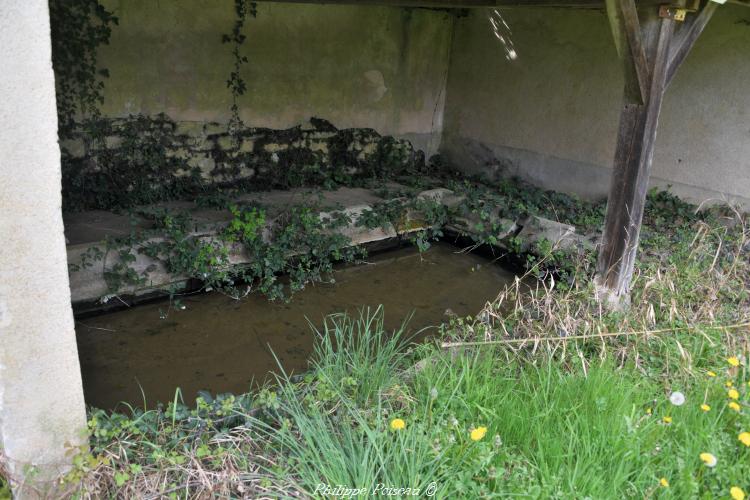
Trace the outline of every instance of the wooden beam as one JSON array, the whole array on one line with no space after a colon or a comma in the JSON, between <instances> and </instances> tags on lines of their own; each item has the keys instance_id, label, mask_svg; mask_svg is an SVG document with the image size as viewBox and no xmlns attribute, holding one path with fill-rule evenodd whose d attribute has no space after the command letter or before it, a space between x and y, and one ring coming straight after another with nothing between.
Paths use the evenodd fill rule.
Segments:
<instances>
[{"instance_id":1,"label":"wooden beam","mask_svg":"<svg viewBox=\"0 0 750 500\"><path fill-rule=\"evenodd\" d=\"M645 104L647 100L648 87L650 82L650 70L641 38L641 29L634 0L606 0L606 8L616 47L622 64L625 77L625 97L635 103Z\"/></svg>"},{"instance_id":2,"label":"wooden beam","mask_svg":"<svg viewBox=\"0 0 750 500\"><path fill-rule=\"evenodd\" d=\"M620 4L620 8L630 51L630 59L635 71L643 104L647 99L649 82L651 77L648 62L641 38L641 29L637 11L634 0L621 0Z\"/></svg>"},{"instance_id":3,"label":"wooden beam","mask_svg":"<svg viewBox=\"0 0 750 500\"><path fill-rule=\"evenodd\" d=\"M655 10L650 8L639 31L628 36L628 41L640 37L644 45L650 76L645 103L634 103L625 96L622 109L612 179L610 187L604 231L597 266L597 280L600 296L611 303L618 304L628 296L634 267L647 191L659 116L665 89L671 42L673 37L675 21L671 19L659 19ZM634 30L633 22L625 26Z\"/></svg>"},{"instance_id":4,"label":"wooden beam","mask_svg":"<svg viewBox=\"0 0 750 500\"><path fill-rule=\"evenodd\" d=\"M605 0L260 0L261 2L280 3L288 3L334 5L377 5L399 7L453 8L524 7L545 7L568 8L599 9L605 9ZM670 2L666 0L637 0L638 7L657 5ZM730 3L739 5L750 6L750 0L726 0Z\"/></svg>"},{"instance_id":5,"label":"wooden beam","mask_svg":"<svg viewBox=\"0 0 750 500\"><path fill-rule=\"evenodd\" d=\"M653 8L648 9L643 28L638 28L637 19L626 20L632 7L624 4L633 0L613 0L610 9L620 8L613 31L622 44L626 40L630 51L622 47L618 52L623 59L633 59L626 67L637 69L642 59L638 46L644 48L649 80L648 89L643 103L633 103L628 94L633 84L627 78L614 164L614 168L608 200L604 231L597 264L597 290L599 297L616 306L628 297L634 268L660 112L665 91L679 67L716 10L717 4L710 2L675 35L675 21L670 18L659 19ZM642 92L645 71L642 67L637 79ZM658 25L658 37L653 34Z\"/></svg>"},{"instance_id":6,"label":"wooden beam","mask_svg":"<svg viewBox=\"0 0 750 500\"><path fill-rule=\"evenodd\" d=\"M680 66L685 59L700 35L703 31L715 12L719 4L709 1L707 5L701 10L700 14L692 18L677 34L673 43L673 47L670 51L666 82L667 86L670 84Z\"/></svg>"},{"instance_id":7,"label":"wooden beam","mask_svg":"<svg viewBox=\"0 0 750 500\"><path fill-rule=\"evenodd\" d=\"M338 5L379 5L401 7L461 8L518 7L546 7L569 8L604 9L604 0L261 0L261 1L281 3L323 4ZM666 0L639 0L638 4L658 5Z\"/></svg>"}]
</instances>

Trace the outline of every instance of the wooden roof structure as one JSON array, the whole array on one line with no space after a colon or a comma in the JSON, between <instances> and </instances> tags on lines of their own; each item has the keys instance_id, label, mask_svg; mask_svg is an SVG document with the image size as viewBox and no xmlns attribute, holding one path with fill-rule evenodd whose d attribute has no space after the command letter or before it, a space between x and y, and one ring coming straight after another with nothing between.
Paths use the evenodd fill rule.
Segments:
<instances>
[{"instance_id":1,"label":"wooden roof structure","mask_svg":"<svg viewBox=\"0 0 750 500\"><path fill-rule=\"evenodd\" d=\"M267 2L289 3L327 4L332 5L376 5L402 7L449 8L498 8L521 7L546 7L567 8L606 9L606 0L262 0ZM659 6L663 4L677 6L682 2L676 1L671 2L664 0L637 0L638 8L650 5ZM750 6L750 0L726 0L726 3Z\"/></svg>"},{"instance_id":2,"label":"wooden roof structure","mask_svg":"<svg viewBox=\"0 0 750 500\"><path fill-rule=\"evenodd\" d=\"M597 265L597 297L614 308L620 308L628 302L649 178L659 117L664 94L680 66L717 9L724 3L750 6L750 0L388 0L269 0L276 2L361 5L365 4L401 7L448 8L491 8L540 7L606 9L617 52L622 64L625 80L618 136L602 240Z\"/></svg>"}]
</instances>

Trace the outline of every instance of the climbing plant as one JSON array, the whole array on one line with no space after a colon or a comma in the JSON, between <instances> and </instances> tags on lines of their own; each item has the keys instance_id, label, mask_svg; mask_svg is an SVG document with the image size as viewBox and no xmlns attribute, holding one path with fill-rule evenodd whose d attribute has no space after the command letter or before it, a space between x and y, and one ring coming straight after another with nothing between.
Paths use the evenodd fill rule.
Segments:
<instances>
[{"instance_id":1,"label":"climbing plant","mask_svg":"<svg viewBox=\"0 0 750 500\"><path fill-rule=\"evenodd\" d=\"M385 200L353 215L339 207L324 207L314 195L276 214L261 206L247 203L221 192L221 196L207 196L199 206L232 214L224 223L207 227L188 212L169 211L163 208L140 208L131 212L142 220L133 222L134 232L125 237L108 240L104 249L93 248L81 255L80 262L69 266L72 273L100 264L109 289L104 299L158 282L151 274L157 268L178 280L199 280L204 290L215 290L238 299L255 290L272 299L286 299L309 284L329 280L335 262L353 262L366 255L365 247L355 244L347 235L355 228L380 229L414 245L421 251L427 250L432 242L444 237L443 230L449 228L451 234L466 238L490 250L511 265L534 270L541 280L553 274L558 285L570 276L570 266L595 255L587 249L559 249L543 238L524 242L515 225L529 214L542 214L586 229L586 224L603 218L603 203L588 203L521 183L487 183L466 179L445 182L451 186L454 196L450 202L433 195L418 195L428 186L425 179L419 179L415 187L384 184L374 191ZM152 264L146 269L138 260L139 255L147 256ZM674 204L669 197L653 198L664 204Z\"/></svg>"},{"instance_id":2,"label":"climbing plant","mask_svg":"<svg viewBox=\"0 0 750 500\"><path fill-rule=\"evenodd\" d=\"M112 26L118 24L118 19L96 0L49 0L52 47L52 60L56 78L59 137L66 139L76 137L76 122L100 117L99 107L103 100L103 79L109 76L107 69L99 67L97 63L97 50L101 45L109 43Z\"/></svg>"},{"instance_id":3,"label":"climbing plant","mask_svg":"<svg viewBox=\"0 0 750 500\"><path fill-rule=\"evenodd\" d=\"M246 0L235 0L235 9L236 19L230 33L222 35L222 41L223 43L232 45L233 66L227 84L232 96L231 115L228 128L232 136L236 139L239 131L244 127L240 115L238 101L239 97L245 94L247 87L246 83L242 77L241 72L242 66L248 63L248 57L242 54L241 49L246 40L246 36L242 32L248 15L254 18L257 16L257 3Z\"/></svg>"},{"instance_id":4,"label":"climbing plant","mask_svg":"<svg viewBox=\"0 0 750 500\"><path fill-rule=\"evenodd\" d=\"M147 285L155 265L141 271L136 270L137 255L144 255L157 262L173 277L199 280L206 291L215 290L237 299L241 298L253 291L258 291L270 299L285 299L310 283L325 281L337 262L353 263L366 255L364 248L355 245L339 231L353 222L344 212L334 211L322 216L314 199L304 204L296 205L271 218L263 207L231 204L226 207L232 215L232 219L209 236L196 233L197 222L189 213L156 208L140 209L133 213L148 220L151 227L147 230L133 231L128 236L108 239L103 248L93 247L80 256L80 262L68 265L72 273L99 265L108 288L103 303L119 293ZM232 263L231 254L243 253L248 264L237 265Z\"/></svg>"},{"instance_id":5,"label":"climbing plant","mask_svg":"<svg viewBox=\"0 0 750 500\"><path fill-rule=\"evenodd\" d=\"M195 168L191 168L186 161L174 155L174 145L178 143L174 122L163 114L153 116L138 115L118 120L91 120L84 122L82 130L89 139L101 139L90 145L86 157L66 158L63 174L63 201L65 210L78 210L95 209L116 210L188 196L198 192L201 185L200 172Z\"/></svg>"}]
</instances>

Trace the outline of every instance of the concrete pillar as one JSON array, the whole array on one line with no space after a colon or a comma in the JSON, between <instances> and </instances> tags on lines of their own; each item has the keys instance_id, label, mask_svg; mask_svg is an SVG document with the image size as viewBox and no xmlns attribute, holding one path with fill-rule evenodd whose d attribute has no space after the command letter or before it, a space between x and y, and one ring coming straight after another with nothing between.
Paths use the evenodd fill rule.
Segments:
<instances>
[{"instance_id":1,"label":"concrete pillar","mask_svg":"<svg viewBox=\"0 0 750 500\"><path fill-rule=\"evenodd\" d=\"M2 0L0 7L0 447L12 479L19 481L13 488L19 497L30 498L43 495L40 490L53 487L50 480L65 470L71 459L72 447L85 445L85 409L71 306L61 208L61 177L60 154L57 142L57 122L48 7L47 0Z\"/></svg>"}]
</instances>

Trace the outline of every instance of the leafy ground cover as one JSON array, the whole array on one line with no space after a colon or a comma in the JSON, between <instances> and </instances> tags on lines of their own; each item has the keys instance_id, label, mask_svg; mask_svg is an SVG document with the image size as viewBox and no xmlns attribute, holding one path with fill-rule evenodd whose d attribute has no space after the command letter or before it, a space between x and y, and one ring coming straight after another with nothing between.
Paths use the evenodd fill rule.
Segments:
<instances>
[{"instance_id":1,"label":"leafy ground cover","mask_svg":"<svg viewBox=\"0 0 750 500\"><path fill-rule=\"evenodd\" d=\"M84 498L119 497L167 498L244 497L365 497L373 494L446 498L516 497L527 498L743 498L750 489L750 378L748 370L750 327L750 272L748 232L742 215L725 207L699 210L665 193L654 193L649 199L630 307L622 312L605 311L595 299L590 255L569 256L566 273L544 273L532 288L524 279L505 289L474 318L452 318L432 342L413 346L403 331L384 332L382 310L363 311L359 317L332 316L318 332L319 339L308 374L292 377L281 372L276 385L245 395L202 395L196 402L183 402L178 391L169 406L115 413L90 410L91 450L80 450L64 485L72 495ZM531 263L530 275L561 255L554 250ZM573 204L565 217L596 217L596 205L577 210Z\"/></svg>"}]
</instances>

